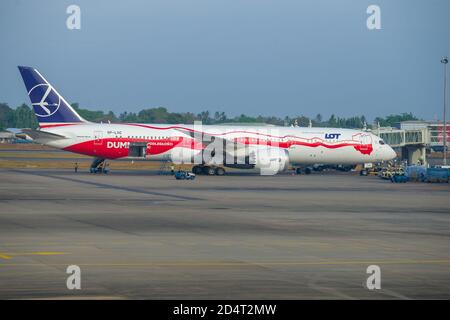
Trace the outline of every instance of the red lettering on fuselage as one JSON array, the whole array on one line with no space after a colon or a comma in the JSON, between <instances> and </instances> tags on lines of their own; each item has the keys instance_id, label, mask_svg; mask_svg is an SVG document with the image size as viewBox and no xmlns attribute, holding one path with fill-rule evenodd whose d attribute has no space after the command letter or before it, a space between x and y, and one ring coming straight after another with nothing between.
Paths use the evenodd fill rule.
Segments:
<instances>
[{"instance_id":1,"label":"red lettering on fuselage","mask_svg":"<svg viewBox=\"0 0 450 320\"><path fill-rule=\"evenodd\" d=\"M107 149L115 148L116 149L120 148L124 148L128 149L130 144L128 141L106 141Z\"/></svg>"}]
</instances>

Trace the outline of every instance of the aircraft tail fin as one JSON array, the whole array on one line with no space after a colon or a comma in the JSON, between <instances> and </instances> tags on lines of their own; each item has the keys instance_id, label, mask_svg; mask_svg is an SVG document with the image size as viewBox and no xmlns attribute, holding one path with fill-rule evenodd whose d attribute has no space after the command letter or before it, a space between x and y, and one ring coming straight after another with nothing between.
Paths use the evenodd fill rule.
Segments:
<instances>
[{"instance_id":1,"label":"aircraft tail fin","mask_svg":"<svg viewBox=\"0 0 450 320\"><path fill-rule=\"evenodd\" d=\"M66 101L46 79L35 68L23 66L18 66L20 72L22 77L40 127L48 127L62 125L83 123L88 122L80 116Z\"/></svg>"}]
</instances>

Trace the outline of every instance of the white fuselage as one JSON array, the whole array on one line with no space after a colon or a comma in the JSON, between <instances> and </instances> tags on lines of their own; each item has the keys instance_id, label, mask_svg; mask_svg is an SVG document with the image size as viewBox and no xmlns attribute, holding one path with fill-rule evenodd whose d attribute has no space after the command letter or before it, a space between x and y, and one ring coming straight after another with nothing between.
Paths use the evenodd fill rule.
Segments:
<instances>
[{"instance_id":1,"label":"white fuselage","mask_svg":"<svg viewBox=\"0 0 450 320\"><path fill-rule=\"evenodd\" d=\"M258 151L262 146L284 150L288 155L289 164L351 164L380 162L393 159L396 155L394 151L378 137L369 132L349 129L302 127L205 125L201 126L187 125L134 124L84 123L80 124L68 124L49 126L40 130L66 137L61 139L36 141L51 146L73 152L106 159L129 158L129 144L140 144L146 146L145 159L159 161L165 159L173 160L175 153L179 159L181 154L188 155L180 161L189 162L192 158L190 153L200 153L205 147L203 134L208 137L216 137L228 142L232 142L238 145L244 145L250 150Z\"/></svg>"}]
</instances>

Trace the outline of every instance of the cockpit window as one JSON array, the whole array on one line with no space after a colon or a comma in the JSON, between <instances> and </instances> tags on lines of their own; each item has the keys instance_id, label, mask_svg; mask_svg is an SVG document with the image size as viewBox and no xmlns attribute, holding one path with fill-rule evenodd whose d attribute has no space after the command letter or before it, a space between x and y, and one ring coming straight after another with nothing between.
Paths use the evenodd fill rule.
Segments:
<instances>
[{"instance_id":1,"label":"cockpit window","mask_svg":"<svg viewBox=\"0 0 450 320\"><path fill-rule=\"evenodd\" d=\"M385 143L383 140L379 140L379 144L382 145L386 144Z\"/></svg>"}]
</instances>

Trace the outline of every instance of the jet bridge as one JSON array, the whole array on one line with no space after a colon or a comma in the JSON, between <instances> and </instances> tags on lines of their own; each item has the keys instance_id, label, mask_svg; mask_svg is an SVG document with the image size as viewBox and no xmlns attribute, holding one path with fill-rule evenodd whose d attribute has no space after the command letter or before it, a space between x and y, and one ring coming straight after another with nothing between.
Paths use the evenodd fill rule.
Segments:
<instances>
[{"instance_id":1,"label":"jet bridge","mask_svg":"<svg viewBox=\"0 0 450 320\"><path fill-rule=\"evenodd\" d=\"M401 160L408 160L408 164L417 164L419 161L426 165L426 148L430 146L430 134L428 128L410 130L393 128L391 127L381 127L371 131L376 135L383 139L391 147L400 149L401 153Z\"/></svg>"}]
</instances>

